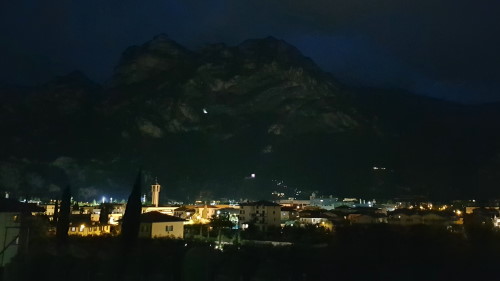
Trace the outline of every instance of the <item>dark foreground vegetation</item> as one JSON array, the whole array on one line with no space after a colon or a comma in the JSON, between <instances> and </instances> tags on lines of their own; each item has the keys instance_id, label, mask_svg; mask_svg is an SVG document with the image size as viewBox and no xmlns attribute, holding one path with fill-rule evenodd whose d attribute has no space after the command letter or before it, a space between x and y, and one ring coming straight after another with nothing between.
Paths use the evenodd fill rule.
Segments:
<instances>
[{"instance_id":1,"label":"dark foreground vegetation","mask_svg":"<svg viewBox=\"0 0 500 281\"><path fill-rule=\"evenodd\" d=\"M222 251L215 249L215 242L163 239L139 240L135 247L124 248L121 239L112 237L90 238L70 238L65 247L59 247L53 238L39 238L31 243L29 249L15 259L5 270L4 280L11 281L37 280L41 281L72 280L76 281L99 280L182 280L190 281L213 280L487 280L498 280L497 264L500 257L500 234L488 228L469 228L463 233L452 233L445 230L422 226L398 227L382 225L356 227L352 226L340 228L333 234L325 232L321 243L310 243L304 240L291 246L274 247L269 245L260 245L248 242L241 245L226 245Z\"/></svg>"}]
</instances>

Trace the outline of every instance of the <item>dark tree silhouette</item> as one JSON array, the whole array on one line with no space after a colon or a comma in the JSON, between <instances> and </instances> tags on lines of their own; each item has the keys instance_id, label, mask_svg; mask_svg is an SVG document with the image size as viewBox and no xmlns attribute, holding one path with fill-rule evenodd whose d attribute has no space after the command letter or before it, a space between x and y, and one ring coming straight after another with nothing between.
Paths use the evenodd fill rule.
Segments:
<instances>
[{"instance_id":1,"label":"dark tree silhouette","mask_svg":"<svg viewBox=\"0 0 500 281\"><path fill-rule=\"evenodd\" d=\"M225 214L219 214L221 215L213 216L210 220L210 225L217 233L217 240L220 248L222 240L222 230L225 229L230 229L235 225L229 220L229 215Z\"/></svg>"},{"instance_id":2,"label":"dark tree silhouette","mask_svg":"<svg viewBox=\"0 0 500 281\"><path fill-rule=\"evenodd\" d=\"M126 209L123 217L123 221L122 225L121 236L125 246L133 246L137 240L139 231L141 210L142 206L141 201L141 193L142 175L142 171L139 171L134 185L131 193L128 199Z\"/></svg>"},{"instance_id":3,"label":"dark tree silhouette","mask_svg":"<svg viewBox=\"0 0 500 281\"><path fill-rule=\"evenodd\" d=\"M57 225L57 223L59 215L59 200L56 200L55 203L53 219L52 225Z\"/></svg>"},{"instance_id":4,"label":"dark tree silhouette","mask_svg":"<svg viewBox=\"0 0 500 281\"><path fill-rule=\"evenodd\" d=\"M100 214L99 219L100 224L108 224L109 218L110 208L111 206L103 203L101 206Z\"/></svg>"},{"instance_id":5,"label":"dark tree silhouette","mask_svg":"<svg viewBox=\"0 0 500 281\"><path fill-rule=\"evenodd\" d=\"M56 236L58 243L63 243L67 240L70 220L71 200L71 189L68 185L63 191L61 201L61 206L57 223L56 232Z\"/></svg>"},{"instance_id":6,"label":"dark tree silhouette","mask_svg":"<svg viewBox=\"0 0 500 281\"><path fill-rule=\"evenodd\" d=\"M82 214L82 209L81 211L80 207L76 201L72 207L72 210L73 212Z\"/></svg>"},{"instance_id":7,"label":"dark tree silhouette","mask_svg":"<svg viewBox=\"0 0 500 281\"><path fill-rule=\"evenodd\" d=\"M216 230L227 228L232 228L234 225L235 224L231 222L229 216L224 214L221 214L217 216L213 216L210 220L210 226L211 226Z\"/></svg>"}]
</instances>

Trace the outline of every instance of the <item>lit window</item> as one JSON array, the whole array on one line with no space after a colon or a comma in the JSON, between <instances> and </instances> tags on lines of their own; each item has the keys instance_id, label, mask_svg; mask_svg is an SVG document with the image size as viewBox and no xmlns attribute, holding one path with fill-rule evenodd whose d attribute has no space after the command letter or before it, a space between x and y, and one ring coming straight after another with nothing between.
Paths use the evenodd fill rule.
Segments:
<instances>
[{"instance_id":1,"label":"lit window","mask_svg":"<svg viewBox=\"0 0 500 281\"><path fill-rule=\"evenodd\" d=\"M166 226L166 231L173 231L173 226Z\"/></svg>"}]
</instances>

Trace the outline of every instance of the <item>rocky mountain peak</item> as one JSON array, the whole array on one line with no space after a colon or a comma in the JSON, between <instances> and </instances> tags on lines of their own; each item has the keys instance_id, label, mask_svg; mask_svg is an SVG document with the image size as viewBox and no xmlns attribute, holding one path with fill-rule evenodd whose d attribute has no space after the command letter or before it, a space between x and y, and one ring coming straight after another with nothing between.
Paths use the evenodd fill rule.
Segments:
<instances>
[{"instance_id":1,"label":"rocky mountain peak","mask_svg":"<svg viewBox=\"0 0 500 281\"><path fill-rule=\"evenodd\" d=\"M59 76L55 78L47 83L40 86L40 88L51 92L57 89L66 89L70 90L83 89L87 91L94 91L98 90L101 86L92 80L81 71L76 70L68 74Z\"/></svg>"},{"instance_id":2,"label":"rocky mountain peak","mask_svg":"<svg viewBox=\"0 0 500 281\"><path fill-rule=\"evenodd\" d=\"M249 60L256 60L262 62L278 62L278 63L290 66L301 67L310 70L317 70L317 67L313 61L302 54L297 48L283 40L271 36L261 39L250 39L243 42L238 46L238 50Z\"/></svg>"},{"instance_id":3,"label":"rocky mountain peak","mask_svg":"<svg viewBox=\"0 0 500 281\"><path fill-rule=\"evenodd\" d=\"M115 74L113 78L113 85L127 85L145 81L151 78L156 78L166 73L182 73L187 69L191 69L196 59L196 54L172 40L166 35L162 34L155 37L151 40L140 46L129 47L123 54L115 70Z\"/></svg>"},{"instance_id":4,"label":"rocky mountain peak","mask_svg":"<svg viewBox=\"0 0 500 281\"><path fill-rule=\"evenodd\" d=\"M0 144L4 149L0 153L0 187L9 184L2 181L1 173L11 172L25 178L41 167L41 175L47 171L80 179L76 185L82 187L108 182L110 178L127 178L127 172L142 164L154 174L169 173L171 186L178 190L184 185L185 191L214 183L220 184L220 190L237 188L246 173L253 172L265 179L286 179L300 186L335 187L335 191L362 188L382 189L389 178L379 183L372 169L374 165L394 168L394 173L407 179L400 184L405 188L414 182L439 185L449 180L449 187L467 180L453 181L457 174L471 173L474 167L469 165L478 159L485 163L498 153L499 137L491 120L499 120L497 107L465 110L430 101L423 103L421 97L408 98L400 94L388 95L386 89L379 94L371 90L358 95L337 83L292 45L273 37L248 40L238 45L213 44L195 52L187 49L165 35L159 35L144 44L127 49L120 60L111 84L102 88L78 71L59 77L46 84L26 90L0 86L0 130L3 134ZM499 178L497 164L483 168L491 178ZM440 181L423 176L438 174L426 169L439 168ZM390 185L394 193L400 192L400 186ZM463 155L463 160L459 161L450 155ZM47 176L46 186L54 181ZM5 190L16 190L17 184ZM473 174L469 179L480 178ZM121 189L122 184L112 184Z\"/></svg>"},{"instance_id":5,"label":"rocky mountain peak","mask_svg":"<svg viewBox=\"0 0 500 281\"><path fill-rule=\"evenodd\" d=\"M160 55L175 57L179 57L186 56L194 54L183 46L179 44L175 41L171 39L165 34L161 34L156 36L152 40L148 42L143 45L144 49L150 52L154 52Z\"/></svg>"}]
</instances>

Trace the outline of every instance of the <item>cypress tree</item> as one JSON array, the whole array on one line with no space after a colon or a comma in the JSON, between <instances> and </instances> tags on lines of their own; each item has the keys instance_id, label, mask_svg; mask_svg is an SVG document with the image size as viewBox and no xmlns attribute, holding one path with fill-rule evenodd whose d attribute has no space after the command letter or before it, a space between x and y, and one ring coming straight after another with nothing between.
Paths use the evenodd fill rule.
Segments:
<instances>
[{"instance_id":1,"label":"cypress tree","mask_svg":"<svg viewBox=\"0 0 500 281\"><path fill-rule=\"evenodd\" d=\"M104 203L101 205L101 209L99 219L100 224L104 225L109 223L109 212L110 206Z\"/></svg>"},{"instance_id":2,"label":"cypress tree","mask_svg":"<svg viewBox=\"0 0 500 281\"><path fill-rule=\"evenodd\" d=\"M57 222L56 232L56 236L58 243L63 243L67 240L70 220L71 202L71 190L69 185L63 190L61 204L58 221Z\"/></svg>"},{"instance_id":3,"label":"cypress tree","mask_svg":"<svg viewBox=\"0 0 500 281\"><path fill-rule=\"evenodd\" d=\"M57 223L59 215L59 200L56 200L55 203L53 218L53 225L57 225Z\"/></svg>"},{"instance_id":4,"label":"cypress tree","mask_svg":"<svg viewBox=\"0 0 500 281\"><path fill-rule=\"evenodd\" d=\"M135 183L133 187L130 195L128 199L126 209L124 214L123 219L121 234L122 239L124 243L125 247L133 246L137 240L140 226L140 219L142 206L141 201L141 191L142 175L142 171L139 171Z\"/></svg>"}]
</instances>

